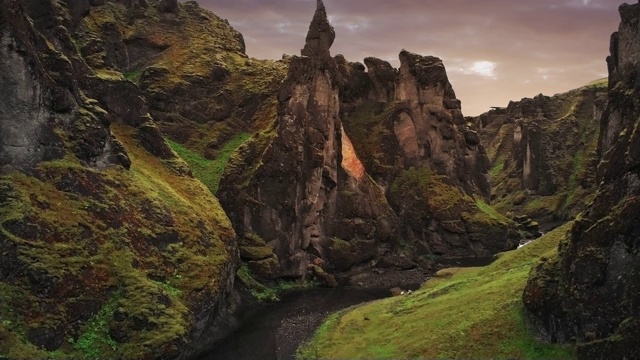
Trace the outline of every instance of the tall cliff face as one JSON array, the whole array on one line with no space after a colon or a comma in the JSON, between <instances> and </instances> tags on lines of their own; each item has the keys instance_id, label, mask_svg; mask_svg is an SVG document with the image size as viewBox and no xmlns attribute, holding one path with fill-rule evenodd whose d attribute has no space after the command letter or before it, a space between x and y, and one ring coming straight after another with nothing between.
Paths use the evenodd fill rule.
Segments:
<instances>
[{"instance_id":1,"label":"tall cliff face","mask_svg":"<svg viewBox=\"0 0 640 360\"><path fill-rule=\"evenodd\" d=\"M441 60L434 57L425 57L402 50L400 54L400 70L393 69L387 62L374 58L365 59L366 70L362 64L350 63L338 55L343 105L342 113L347 133L351 136L355 147L365 167L375 181L382 186L390 204L401 220L400 236L416 250L416 255L455 257L487 256L513 247L519 237L511 221L490 210L487 204L490 191L487 173L489 162L473 124L466 123Z\"/></svg>"},{"instance_id":2,"label":"tall cliff face","mask_svg":"<svg viewBox=\"0 0 640 360\"><path fill-rule=\"evenodd\" d=\"M640 4L629 5L623 4L619 10L622 19L618 32L613 34L611 42L611 55L607 60L609 67L609 101L602 118L598 153L600 157L597 174L598 191L591 205L578 219L555 255L548 257L532 270L524 295L525 305L532 321L554 341L578 341L578 357L582 359L621 358L636 358L640 356L637 340L640 333L640 263L638 253L638 243L640 228L637 218L640 208L638 200L640 193L638 166L640 162L640 134L638 130L638 118L640 111L637 82L637 74L640 57L637 35L640 30Z\"/></svg>"},{"instance_id":3,"label":"tall cliff face","mask_svg":"<svg viewBox=\"0 0 640 360\"><path fill-rule=\"evenodd\" d=\"M597 149L600 119L607 103L606 81L597 81L581 88L552 96L539 95L534 98L525 98L517 102L511 102L506 108L492 110L473 119L480 129L481 142L486 146L491 165L492 189L492 202L502 213L524 214L543 222L556 222L575 217L595 195L595 177L597 161Z\"/></svg>"},{"instance_id":4,"label":"tall cliff face","mask_svg":"<svg viewBox=\"0 0 640 360\"><path fill-rule=\"evenodd\" d=\"M316 258L327 262L329 267L341 270L376 255L376 242L388 239L391 235L396 218L387 205L381 190L367 176L342 127L336 63L328 51L336 35L328 21L324 6L320 0L310 26L302 57L291 57L288 74L281 87L278 97L279 103L278 118L274 129L269 132L256 135L242 147L230 163L221 184L220 199L237 229L244 233L256 233L275 249L276 257L249 263L250 267L260 275L268 277L305 275L309 266Z\"/></svg>"},{"instance_id":5,"label":"tall cliff face","mask_svg":"<svg viewBox=\"0 0 640 360\"><path fill-rule=\"evenodd\" d=\"M197 339L218 321L220 308L225 308L236 265L235 233L217 201L204 186L193 178L189 169L168 147L150 116L140 90L118 72L94 72L70 35L83 20L89 2L31 1L2 0L0 6L0 265L0 358L48 358L52 356L78 358L170 358L188 353L186 344Z\"/></svg>"}]
</instances>

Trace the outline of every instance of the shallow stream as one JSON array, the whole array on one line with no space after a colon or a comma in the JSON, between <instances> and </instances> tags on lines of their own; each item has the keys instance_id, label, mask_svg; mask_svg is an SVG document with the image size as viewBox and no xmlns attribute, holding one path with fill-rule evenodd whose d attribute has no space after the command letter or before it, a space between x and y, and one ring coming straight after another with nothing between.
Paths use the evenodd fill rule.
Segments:
<instances>
[{"instance_id":1,"label":"shallow stream","mask_svg":"<svg viewBox=\"0 0 640 360\"><path fill-rule=\"evenodd\" d=\"M278 360L290 359L294 358L297 347L314 333L316 329L328 315L338 310L369 301L386 297L390 294L388 288L380 288L374 289L366 288L343 287L332 289L314 289L291 293L284 296L280 302L263 306L253 311L246 316L242 324L237 330L221 341L208 352L198 359L203 360L241 360L245 359ZM415 290L418 285L407 287Z\"/></svg>"}]
</instances>

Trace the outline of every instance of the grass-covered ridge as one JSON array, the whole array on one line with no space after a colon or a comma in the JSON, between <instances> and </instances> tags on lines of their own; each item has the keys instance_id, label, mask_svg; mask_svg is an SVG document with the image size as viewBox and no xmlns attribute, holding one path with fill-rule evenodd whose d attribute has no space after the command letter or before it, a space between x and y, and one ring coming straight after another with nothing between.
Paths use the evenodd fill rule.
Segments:
<instances>
[{"instance_id":1,"label":"grass-covered ridge","mask_svg":"<svg viewBox=\"0 0 640 360\"><path fill-rule=\"evenodd\" d=\"M332 316L319 328L314 338L297 352L299 359L329 358L444 358L493 359L497 358L558 359L574 358L574 350L570 347L540 343L526 327L521 298L530 270L542 255L547 256L555 252L559 242L570 228L568 223L521 249L504 253L490 266L479 268L454 268L440 271L435 278L424 284L421 289L410 295L390 298L369 303Z\"/></svg>"}]
</instances>

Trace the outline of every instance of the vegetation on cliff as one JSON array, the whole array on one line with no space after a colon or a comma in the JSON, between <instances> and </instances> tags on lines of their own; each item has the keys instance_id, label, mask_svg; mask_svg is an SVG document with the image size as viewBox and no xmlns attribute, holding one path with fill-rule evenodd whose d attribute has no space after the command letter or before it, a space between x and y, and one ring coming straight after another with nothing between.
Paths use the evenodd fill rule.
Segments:
<instances>
[{"instance_id":1,"label":"vegetation on cliff","mask_svg":"<svg viewBox=\"0 0 640 360\"><path fill-rule=\"evenodd\" d=\"M33 176L17 171L1 176L3 205L0 214L0 238L11 259L6 267L11 277L3 279L0 294L2 299L0 333L0 353L12 358L77 357L114 357L135 358L176 354L187 340L193 325L193 312L202 307L206 299L217 298L230 256L225 243L234 237L233 229L217 201L202 184L190 177L176 172L175 167L188 168L179 160L170 160L178 164L165 164L142 148L132 136L134 129L119 125L112 128L123 143L132 161L131 171L114 168L99 171L84 167L72 158L40 163ZM47 354L39 346L56 352Z\"/></svg>"},{"instance_id":2,"label":"vegetation on cliff","mask_svg":"<svg viewBox=\"0 0 640 360\"><path fill-rule=\"evenodd\" d=\"M511 102L506 109L497 109L481 115L474 120L482 127L480 135L491 162L492 204L501 212L525 215L547 222L554 222L571 219L584 209L595 193L596 154L600 118L606 104L607 82L599 80L580 88L552 96L540 95L532 99L526 98L516 102Z\"/></svg>"},{"instance_id":3,"label":"vegetation on cliff","mask_svg":"<svg viewBox=\"0 0 640 360\"><path fill-rule=\"evenodd\" d=\"M558 256L540 265L532 272L523 296L527 311L534 325L551 341L577 343L578 359L599 359L603 358L632 359L640 357L638 342L640 334L640 258L639 246L640 228L638 217L640 210L640 120L640 92L637 85L637 71L640 59L637 37L640 26L640 3L620 5L619 10L621 21L618 31L611 36L610 55L607 59L609 73L608 82L608 102L601 121L597 153L599 162L596 177L597 191L591 203L575 222L567 239L558 249Z\"/></svg>"},{"instance_id":4,"label":"vegetation on cliff","mask_svg":"<svg viewBox=\"0 0 640 360\"><path fill-rule=\"evenodd\" d=\"M211 311L222 304L234 277L236 257L235 232L217 200L204 185L193 177L187 165L171 151L147 112L147 107L138 88L113 69L91 70L89 57L70 35L73 21L63 1L42 1L35 7L16 0L1 2L0 32L9 45L1 48L0 65L3 69L0 80L3 85L0 108L9 112L0 125L0 300L0 358L174 358L187 354L188 345L209 329L217 315Z\"/></svg>"},{"instance_id":5,"label":"vegetation on cliff","mask_svg":"<svg viewBox=\"0 0 640 360\"><path fill-rule=\"evenodd\" d=\"M418 290L409 295L398 296L365 304L332 315L317 331L313 339L298 350L298 359L337 358L374 358L378 359L409 358L471 358L475 359L512 358L541 359L574 357L574 351L571 346L552 345L539 341L526 324L521 296L531 268L538 263L540 257L545 258L551 256L570 228L568 223L521 249L499 254L498 259L489 266L478 268L454 268L441 270Z\"/></svg>"}]
</instances>

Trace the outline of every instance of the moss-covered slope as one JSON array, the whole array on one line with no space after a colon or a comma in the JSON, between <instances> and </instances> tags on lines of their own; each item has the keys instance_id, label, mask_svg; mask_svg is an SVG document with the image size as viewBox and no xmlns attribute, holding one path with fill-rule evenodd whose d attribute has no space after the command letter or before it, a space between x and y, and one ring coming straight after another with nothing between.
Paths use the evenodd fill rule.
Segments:
<instances>
[{"instance_id":1,"label":"moss-covered slope","mask_svg":"<svg viewBox=\"0 0 640 360\"><path fill-rule=\"evenodd\" d=\"M286 72L286 62L250 59L246 56L243 37L229 25L227 21L202 8L194 1L179 4L169 12L161 6L135 7L111 0L100 6L93 6L75 33L77 44L93 69L118 70L128 79L139 84L149 104L151 113L165 135L190 150L214 161L238 135L264 128L275 120L274 103L278 87ZM217 185L214 181L209 188L216 191Z\"/></svg>"},{"instance_id":2,"label":"moss-covered slope","mask_svg":"<svg viewBox=\"0 0 640 360\"><path fill-rule=\"evenodd\" d=\"M575 217L593 197L595 192L596 154L600 118L606 105L607 83L601 80L578 89L552 96L540 95L532 99L527 98L509 104L507 108L492 110L474 119L481 129L480 136L491 162L492 204L503 213L513 213L517 215L527 215L542 222L557 222Z\"/></svg>"},{"instance_id":3,"label":"moss-covered slope","mask_svg":"<svg viewBox=\"0 0 640 360\"><path fill-rule=\"evenodd\" d=\"M537 241L518 250L502 253L492 265L480 268L457 268L441 270L418 290L409 295L403 295L372 302L332 315L317 331L314 338L298 351L298 359L330 358L369 359L427 358L484 359L508 358L545 359L573 358L573 348L546 344L536 339L536 334L525 325L524 308L521 297L531 267L538 264L539 258L546 259L553 256L559 243L564 237L571 225L565 225L546 235Z\"/></svg>"},{"instance_id":4,"label":"moss-covered slope","mask_svg":"<svg viewBox=\"0 0 640 360\"><path fill-rule=\"evenodd\" d=\"M28 2L7 0L0 2L1 68L0 126L0 358L173 358L190 352L187 346L212 327L230 289L236 264L235 234L219 203L202 183L194 179L185 163L172 152L149 116L139 90L118 72L93 72L68 34L78 20L61 1Z\"/></svg>"}]
</instances>

